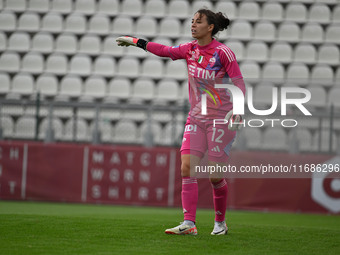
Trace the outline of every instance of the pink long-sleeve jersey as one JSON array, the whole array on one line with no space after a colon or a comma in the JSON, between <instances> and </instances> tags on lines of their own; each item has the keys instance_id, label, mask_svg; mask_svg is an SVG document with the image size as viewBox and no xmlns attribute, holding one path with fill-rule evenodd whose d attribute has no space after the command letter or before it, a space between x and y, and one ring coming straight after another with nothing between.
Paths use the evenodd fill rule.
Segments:
<instances>
[{"instance_id":1,"label":"pink long-sleeve jersey","mask_svg":"<svg viewBox=\"0 0 340 255\"><path fill-rule=\"evenodd\" d=\"M234 53L229 47L213 39L208 45L202 46L198 45L196 40L177 46L172 47L150 42L147 45L147 50L155 55L163 57L169 57L173 60L186 59L188 69L189 97L191 108L189 115L199 119L205 119L224 118L227 112L232 109L232 103L230 100L230 95L228 90L215 88L214 84L230 84L230 81L242 90L245 95L245 86L241 72ZM206 93L207 113L202 116L202 95Z\"/></svg>"}]
</instances>

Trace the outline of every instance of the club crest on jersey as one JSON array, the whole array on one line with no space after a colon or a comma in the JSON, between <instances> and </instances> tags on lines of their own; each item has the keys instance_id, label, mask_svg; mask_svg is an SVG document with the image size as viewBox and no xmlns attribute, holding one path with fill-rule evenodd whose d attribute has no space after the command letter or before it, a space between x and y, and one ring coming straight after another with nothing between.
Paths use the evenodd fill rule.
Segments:
<instances>
[{"instance_id":1,"label":"club crest on jersey","mask_svg":"<svg viewBox=\"0 0 340 255\"><path fill-rule=\"evenodd\" d=\"M203 61L204 57L203 56L199 56L198 61L197 61L200 65Z\"/></svg>"},{"instance_id":2,"label":"club crest on jersey","mask_svg":"<svg viewBox=\"0 0 340 255\"><path fill-rule=\"evenodd\" d=\"M215 63L216 61L216 59L217 58L213 57L211 58L210 58L209 62L212 67Z\"/></svg>"}]
</instances>

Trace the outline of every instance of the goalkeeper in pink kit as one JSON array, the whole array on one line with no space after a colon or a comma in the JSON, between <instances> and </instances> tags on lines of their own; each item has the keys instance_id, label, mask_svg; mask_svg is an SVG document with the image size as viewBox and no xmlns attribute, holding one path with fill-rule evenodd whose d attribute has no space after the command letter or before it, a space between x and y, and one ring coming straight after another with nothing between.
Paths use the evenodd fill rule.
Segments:
<instances>
[{"instance_id":1,"label":"goalkeeper in pink kit","mask_svg":"<svg viewBox=\"0 0 340 255\"><path fill-rule=\"evenodd\" d=\"M216 88L214 84L226 84L231 82L245 94L245 88L244 81L234 54L230 48L214 39L216 33L228 28L229 19L219 12L215 13L207 9L200 9L194 15L191 28L192 36L196 40L173 47L163 45L128 36L123 36L116 39L119 46L137 46L154 54L161 57L168 57L173 60L186 59L188 70L190 111L186 124L181 149L182 203L184 215L184 222L175 227L165 230L166 234L191 235L197 235L196 220L196 211L198 199L198 189L197 178L194 173L195 166L199 165L203 156L207 153L209 165L217 165L222 166L226 165L231 147L236 135L236 131L241 125L241 116L232 114L232 104L229 91L223 88ZM220 235L227 234L228 230L225 220L228 190L226 180L218 175L210 175L209 178L212 186L215 215L215 223L211 235ZM214 119L225 119L228 125L215 124Z\"/></svg>"}]
</instances>

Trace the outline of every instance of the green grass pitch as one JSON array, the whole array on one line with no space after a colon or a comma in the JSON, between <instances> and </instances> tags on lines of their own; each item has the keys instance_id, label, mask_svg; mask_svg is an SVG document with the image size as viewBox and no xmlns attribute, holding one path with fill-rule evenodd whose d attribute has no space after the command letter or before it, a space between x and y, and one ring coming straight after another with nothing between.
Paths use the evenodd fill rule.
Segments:
<instances>
[{"instance_id":1,"label":"green grass pitch","mask_svg":"<svg viewBox=\"0 0 340 255\"><path fill-rule=\"evenodd\" d=\"M124 206L46 203L0 201L0 255L27 254L169 254L262 254L340 254L340 216L251 212L245 211L228 211L227 218L229 232L227 236L210 236L213 225L214 214L213 210L199 209L197 213L197 220L198 236L177 236L164 234L164 230L179 223L183 217L180 208L159 208Z\"/></svg>"}]
</instances>

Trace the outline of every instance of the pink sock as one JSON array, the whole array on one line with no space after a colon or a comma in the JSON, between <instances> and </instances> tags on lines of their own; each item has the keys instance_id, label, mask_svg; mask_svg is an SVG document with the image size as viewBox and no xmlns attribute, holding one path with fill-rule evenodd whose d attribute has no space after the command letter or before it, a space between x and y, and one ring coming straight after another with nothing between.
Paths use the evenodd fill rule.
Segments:
<instances>
[{"instance_id":1,"label":"pink sock","mask_svg":"<svg viewBox=\"0 0 340 255\"><path fill-rule=\"evenodd\" d=\"M182 205L184 216L184 220L189 220L195 222L197 205L198 197L198 187L197 180L196 178L188 177L182 177L182 194L181 192L182 200Z\"/></svg>"},{"instance_id":2,"label":"pink sock","mask_svg":"<svg viewBox=\"0 0 340 255\"><path fill-rule=\"evenodd\" d=\"M219 221L220 222L225 220L225 216L227 203L227 198L228 190L227 183L225 179L222 179L222 180L216 183L212 183L213 191L213 196L215 212L215 221Z\"/></svg>"}]
</instances>

